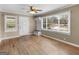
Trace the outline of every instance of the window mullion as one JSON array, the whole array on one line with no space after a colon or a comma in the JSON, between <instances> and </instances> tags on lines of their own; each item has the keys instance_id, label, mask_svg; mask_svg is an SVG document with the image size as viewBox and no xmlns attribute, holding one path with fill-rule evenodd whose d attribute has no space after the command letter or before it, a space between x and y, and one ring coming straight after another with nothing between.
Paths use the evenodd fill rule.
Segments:
<instances>
[{"instance_id":1,"label":"window mullion","mask_svg":"<svg viewBox=\"0 0 79 59\"><path fill-rule=\"evenodd\" d=\"M60 31L60 19L58 17L58 29L56 30Z\"/></svg>"},{"instance_id":2,"label":"window mullion","mask_svg":"<svg viewBox=\"0 0 79 59\"><path fill-rule=\"evenodd\" d=\"M43 18L41 18L41 29L43 29Z\"/></svg>"},{"instance_id":3,"label":"window mullion","mask_svg":"<svg viewBox=\"0 0 79 59\"><path fill-rule=\"evenodd\" d=\"M71 20L70 16L70 12L69 11L68 18L68 30L70 33L70 24L71 26L70 22Z\"/></svg>"},{"instance_id":4,"label":"window mullion","mask_svg":"<svg viewBox=\"0 0 79 59\"><path fill-rule=\"evenodd\" d=\"M47 26L48 22L47 21L47 16L46 19L46 31L48 27Z\"/></svg>"}]
</instances>

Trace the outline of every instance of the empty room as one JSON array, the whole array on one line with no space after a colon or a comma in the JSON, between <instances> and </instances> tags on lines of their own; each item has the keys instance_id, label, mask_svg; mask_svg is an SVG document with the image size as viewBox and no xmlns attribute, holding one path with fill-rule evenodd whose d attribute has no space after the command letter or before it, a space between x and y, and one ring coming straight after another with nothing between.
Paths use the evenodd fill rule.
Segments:
<instances>
[{"instance_id":1,"label":"empty room","mask_svg":"<svg viewBox=\"0 0 79 59\"><path fill-rule=\"evenodd\" d=\"M79 22L79 5L77 4L0 4L0 55L78 55L79 53L79 24L78 26Z\"/></svg>"}]
</instances>

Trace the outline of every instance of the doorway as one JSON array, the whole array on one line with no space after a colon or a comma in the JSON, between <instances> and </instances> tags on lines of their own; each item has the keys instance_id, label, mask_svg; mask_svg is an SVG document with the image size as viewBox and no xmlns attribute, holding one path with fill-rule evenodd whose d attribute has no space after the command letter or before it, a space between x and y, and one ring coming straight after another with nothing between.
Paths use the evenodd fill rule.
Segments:
<instances>
[{"instance_id":1,"label":"doorway","mask_svg":"<svg viewBox=\"0 0 79 59\"><path fill-rule=\"evenodd\" d=\"M29 18L28 17L20 16L19 19L19 33L21 36L25 35L29 35L30 34L29 29Z\"/></svg>"}]
</instances>

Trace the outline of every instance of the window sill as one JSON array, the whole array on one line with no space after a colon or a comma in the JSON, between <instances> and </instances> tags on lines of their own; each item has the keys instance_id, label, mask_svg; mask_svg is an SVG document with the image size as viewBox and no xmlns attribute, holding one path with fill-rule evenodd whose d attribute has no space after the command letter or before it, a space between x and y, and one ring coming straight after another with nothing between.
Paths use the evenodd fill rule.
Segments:
<instances>
[{"instance_id":1,"label":"window sill","mask_svg":"<svg viewBox=\"0 0 79 59\"><path fill-rule=\"evenodd\" d=\"M42 29L42 30L54 32L67 35L70 35L70 32L63 31L53 30Z\"/></svg>"}]
</instances>

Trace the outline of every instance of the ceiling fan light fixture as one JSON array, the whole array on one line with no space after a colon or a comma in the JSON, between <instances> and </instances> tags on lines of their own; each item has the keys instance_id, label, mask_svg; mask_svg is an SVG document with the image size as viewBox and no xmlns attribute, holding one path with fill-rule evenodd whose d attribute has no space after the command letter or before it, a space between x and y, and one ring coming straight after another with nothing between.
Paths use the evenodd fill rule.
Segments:
<instances>
[{"instance_id":1,"label":"ceiling fan light fixture","mask_svg":"<svg viewBox=\"0 0 79 59\"><path fill-rule=\"evenodd\" d=\"M34 11L30 11L31 14L35 14L35 12Z\"/></svg>"}]
</instances>

